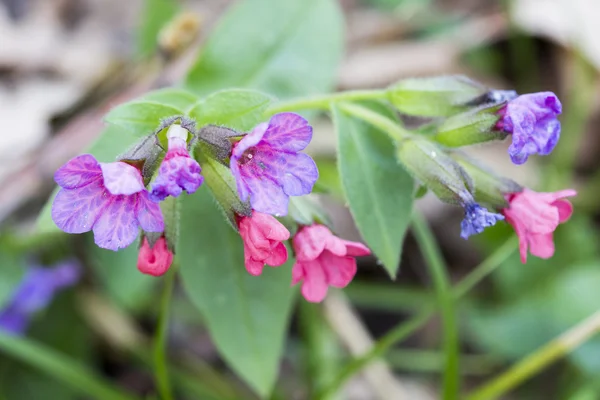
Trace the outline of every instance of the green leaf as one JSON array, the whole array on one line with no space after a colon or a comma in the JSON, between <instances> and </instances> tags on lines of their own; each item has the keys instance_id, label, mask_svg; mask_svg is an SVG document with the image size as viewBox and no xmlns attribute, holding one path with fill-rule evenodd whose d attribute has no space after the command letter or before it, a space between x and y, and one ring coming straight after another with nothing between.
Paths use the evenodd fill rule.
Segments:
<instances>
[{"instance_id":1,"label":"green leaf","mask_svg":"<svg viewBox=\"0 0 600 400\"><path fill-rule=\"evenodd\" d=\"M138 311L149 302L154 294L153 289L158 279L143 274L136 268L139 245L139 239L129 246L116 252L99 248L93 241L93 236L89 233L86 244L90 263L109 297L120 307L131 312Z\"/></svg>"},{"instance_id":2,"label":"green leaf","mask_svg":"<svg viewBox=\"0 0 600 400\"><path fill-rule=\"evenodd\" d=\"M140 56L145 57L153 54L156 50L158 42L158 35L163 27L176 13L179 7L175 0L145 0L141 14L141 23L138 29L137 36L137 40L138 52Z\"/></svg>"},{"instance_id":3,"label":"green leaf","mask_svg":"<svg viewBox=\"0 0 600 400\"><path fill-rule=\"evenodd\" d=\"M261 397L265 397L271 392L279 370L279 361L281 356L293 299L294 290L290 287L291 277L291 261L285 265L277 268L266 267L262 275L258 277L249 275L244 266L243 245L239 235L227 225L207 190L202 187L197 193L181 198L181 211L185 218L181 220L179 241L177 253L184 287L193 304L200 310L215 344L232 369L242 377Z\"/></svg>"},{"instance_id":4,"label":"green leaf","mask_svg":"<svg viewBox=\"0 0 600 400\"><path fill-rule=\"evenodd\" d=\"M343 19L336 0L288 0L284 1L262 0L244 0L234 5L226 14L212 33L194 66L190 71L186 81L188 87L198 93L203 94L229 87L239 87L259 89L282 98L325 92L333 86L343 49Z\"/></svg>"},{"instance_id":5,"label":"green leaf","mask_svg":"<svg viewBox=\"0 0 600 400\"><path fill-rule=\"evenodd\" d=\"M263 113L273 100L272 97L260 92L252 90L236 89L229 89L216 92L199 101L189 112L189 116L195 119L198 127L209 124L223 126L243 132L251 130L256 125L264 120Z\"/></svg>"},{"instance_id":6,"label":"green leaf","mask_svg":"<svg viewBox=\"0 0 600 400\"><path fill-rule=\"evenodd\" d=\"M361 234L369 246L381 261L392 278L394 278L398 269L403 240L411 218L413 200L414 182L410 175L397 163L394 153L395 146L386 134L371 125L347 115L334 107L333 114L339 145L338 161L341 179L351 213ZM387 114L387 108L380 111Z\"/></svg>"},{"instance_id":7,"label":"green leaf","mask_svg":"<svg viewBox=\"0 0 600 400\"><path fill-rule=\"evenodd\" d=\"M199 99L194 95L182 90L169 88L151 92L140 98L130 102L124 103L114 108L105 116L105 120L110 123L119 126L128 130L139 139L144 136L152 134L158 127L162 119L173 116L180 115L186 115ZM120 146L123 152L126 147Z\"/></svg>"}]
</instances>

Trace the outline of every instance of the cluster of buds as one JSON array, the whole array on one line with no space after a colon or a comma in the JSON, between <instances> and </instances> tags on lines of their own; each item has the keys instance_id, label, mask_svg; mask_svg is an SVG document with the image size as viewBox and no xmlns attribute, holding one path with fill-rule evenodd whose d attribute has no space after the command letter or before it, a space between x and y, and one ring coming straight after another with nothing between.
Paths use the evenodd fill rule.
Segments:
<instances>
[{"instance_id":1,"label":"cluster of buds","mask_svg":"<svg viewBox=\"0 0 600 400\"><path fill-rule=\"evenodd\" d=\"M196 129L194 122L184 117L174 117L163 121L156 131L116 162L107 163L99 162L90 154L81 155L69 161L55 173L55 181L61 188L53 202L52 217L58 227L69 234L93 231L95 242L99 247L115 251L130 245L135 241L141 228L142 236L137 268L143 273L155 276L163 275L173 262L174 247L168 231L168 203L184 193L193 194L206 181L211 187L211 175L203 176L202 163L214 163L206 171L210 174L217 170L233 179L237 198L231 199L213 189L215 198L229 214L243 241L245 266L250 275L260 275L265 265L275 267L283 265L288 259L288 250L285 244L291 238L290 231L276 218L288 215L290 196L304 196L310 194L318 177L318 170L313 158L302 152L312 139L312 128L304 118L294 113L279 113L245 133L211 125ZM308 301L319 302L325 297L328 286L345 287L356 274L356 256L367 255L371 252L363 244L345 241L333 235L327 226L312 220L298 224L291 245L297 257L291 274L293 285L302 281L302 292ZM220 176L220 181L231 181ZM166 140L166 151L162 145Z\"/></svg>"},{"instance_id":2,"label":"cluster of buds","mask_svg":"<svg viewBox=\"0 0 600 400\"><path fill-rule=\"evenodd\" d=\"M561 127L558 117L562 110L561 102L553 92L547 92L519 95L513 91L491 90L463 77L439 77L407 80L392 88L390 99L402 113L432 118L432 122L428 124L425 137L409 135L398 143L398 159L414 177L443 201L462 206L466 215L461 225L461 236L465 239L502 220L512 225L519 238L521 259L525 264L528 252L543 259L554 255L553 233L559 224L569 219L573 211L571 203L565 198L577 195L574 190L569 189L551 193L537 193L507 178L499 176L488 168L469 158L457 148L511 137L508 154L513 164L522 165L533 155L549 155L558 143Z\"/></svg>"}]
</instances>

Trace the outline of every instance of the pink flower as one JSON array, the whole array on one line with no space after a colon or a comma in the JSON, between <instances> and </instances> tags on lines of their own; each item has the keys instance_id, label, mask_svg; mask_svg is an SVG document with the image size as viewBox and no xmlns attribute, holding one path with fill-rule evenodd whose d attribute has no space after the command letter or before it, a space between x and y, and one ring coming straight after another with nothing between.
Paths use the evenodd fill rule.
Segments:
<instances>
[{"instance_id":1,"label":"pink flower","mask_svg":"<svg viewBox=\"0 0 600 400\"><path fill-rule=\"evenodd\" d=\"M283 264L287 261L288 255L286 247L282 242L289 239L290 233L279 221L270 215L254 211L253 210L252 217L241 216L238 220L239 231L244 243L244 252L245 266L248 272L252 275L257 276L261 274L265 264L275 267Z\"/></svg>"},{"instance_id":2,"label":"pink flower","mask_svg":"<svg viewBox=\"0 0 600 400\"><path fill-rule=\"evenodd\" d=\"M139 271L145 274L156 276L160 276L167 272L173 260L173 253L168 249L166 240L163 236L157 240L153 247L150 246L146 237L143 238L143 243L139 251L137 266Z\"/></svg>"},{"instance_id":3,"label":"pink flower","mask_svg":"<svg viewBox=\"0 0 600 400\"><path fill-rule=\"evenodd\" d=\"M140 227L147 232L162 232L164 228L163 218L159 205L150 201L139 170L124 162L100 163L89 153L74 158L57 170L54 176L56 183L62 188L55 197L52 207L52 219L59 228L68 233L81 233L93 231L95 242L99 247L115 251L128 246L136 239Z\"/></svg>"},{"instance_id":4,"label":"pink flower","mask_svg":"<svg viewBox=\"0 0 600 400\"><path fill-rule=\"evenodd\" d=\"M560 223L567 221L573 212L573 208L570 202L563 198L577 195L576 191L571 189L550 193L538 193L525 188L522 192L508 194L506 197L510 207L501 210L507 220L513 227L519 239L521 262L526 263L528 247L532 255L546 259L552 257L554 253L553 233Z\"/></svg>"},{"instance_id":5,"label":"pink flower","mask_svg":"<svg viewBox=\"0 0 600 400\"><path fill-rule=\"evenodd\" d=\"M333 235L329 229L323 225L314 224L300 229L293 239L293 245L297 259L292 271L292 285L303 281L301 292L308 302L321 302L325 297L329 286L342 288L348 285L356 274L357 266L355 257L369 255L370 251L366 246L360 243L343 240Z\"/></svg>"}]
</instances>

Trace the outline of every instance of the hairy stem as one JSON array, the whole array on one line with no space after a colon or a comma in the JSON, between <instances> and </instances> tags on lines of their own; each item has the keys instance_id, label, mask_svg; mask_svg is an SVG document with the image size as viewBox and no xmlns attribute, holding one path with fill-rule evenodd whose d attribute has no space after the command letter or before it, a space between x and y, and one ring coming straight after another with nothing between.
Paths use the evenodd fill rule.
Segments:
<instances>
[{"instance_id":1,"label":"hairy stem","mask_svg":"<svg viewBox=\"0 0 600 400\"><path fill-rule=\"evenodd\" d=\"M153 357L156 383L160 396L162 400L174 400L167 367L166 344L168 329L169 311L171 298L175 280L175 271L172 267L164 279L164 286L160 306L160 313L157 328L153 342Z\"/></svg>"}]
</instances>

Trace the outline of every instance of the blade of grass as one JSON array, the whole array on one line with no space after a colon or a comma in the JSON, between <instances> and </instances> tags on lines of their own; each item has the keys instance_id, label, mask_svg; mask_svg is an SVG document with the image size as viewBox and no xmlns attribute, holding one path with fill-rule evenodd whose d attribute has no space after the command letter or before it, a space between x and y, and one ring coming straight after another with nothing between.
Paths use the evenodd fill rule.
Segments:
<instances>
[{"instance_id":1,"label":"blade of grass","mask_svg":"<svg viewBox=\"0 0 600 400\"><path fill-rule=\"evenodd\" d=\"M112 385L91 371L84 365L48 347L21 337L12 336L0 331L0 351L35 368L83 394L99 400L139 400L140 398Z\"/></svg>"}]
</instances>

